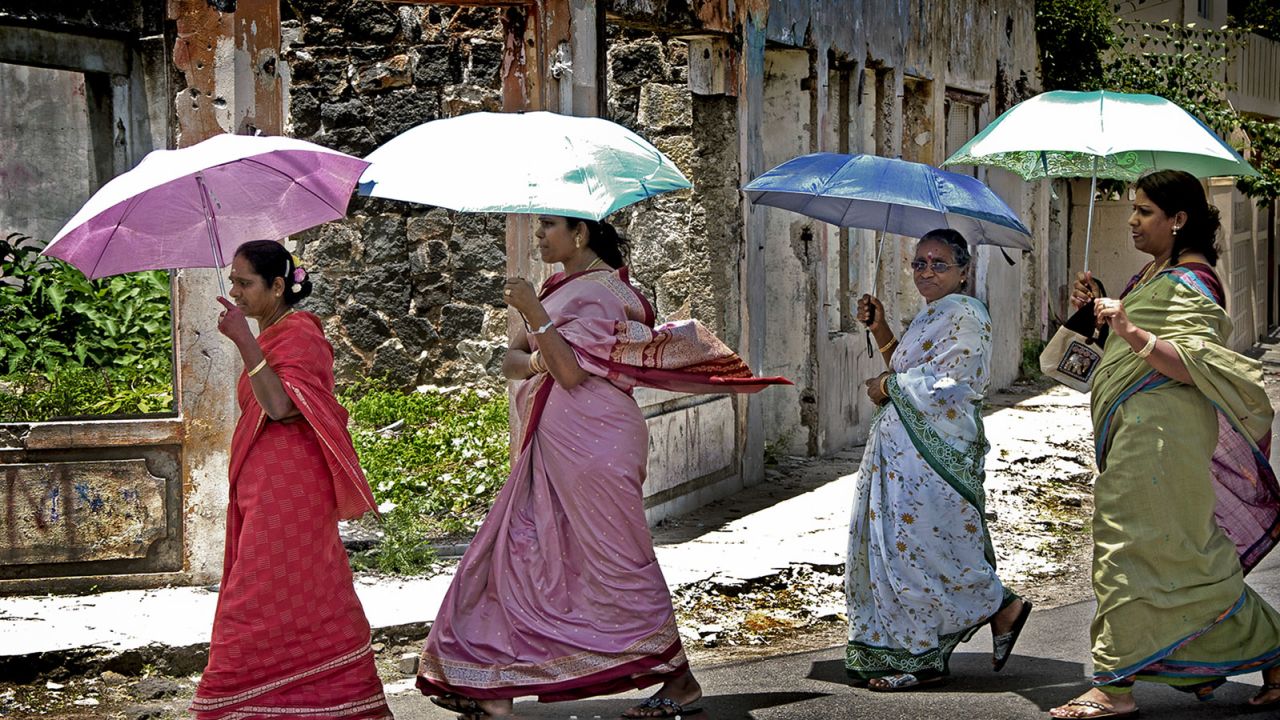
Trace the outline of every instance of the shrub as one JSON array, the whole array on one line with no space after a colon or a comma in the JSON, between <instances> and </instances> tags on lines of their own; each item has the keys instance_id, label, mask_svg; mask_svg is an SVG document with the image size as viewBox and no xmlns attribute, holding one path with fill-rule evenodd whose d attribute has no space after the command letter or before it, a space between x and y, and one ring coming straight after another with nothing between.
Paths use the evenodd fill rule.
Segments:
<instances>
[{"instance_id":1,"label":"shrub","mask_svg":"<svg viewBox=\"0 0 1280 720\"><path fill-rule=\"evenodd\" d=\"M379 502L395 503L398 513L388 513L390 524L416 517L423 534L436 537L467 534L479 524L509 472L508 403L505 394L466 389L449 392L406 392L390 389L381 381L370 381L347 387L340 397L352 416L352 435L359 458Z\"/></svg>"},{"instance_id":2,"label":"shrub","mask_svg":"<svg viewBox=\"0 0 1280 720\"><path fill-rule=\"evenodd\" d=\"M62 416L153 413L173 409L171 312L169 274L160 270L89 281L80 271L62 261L40 255L40 247L28 237L14 233L0 241L0 376L0 421L40 421Z\"/></svg>"}]
</instances>

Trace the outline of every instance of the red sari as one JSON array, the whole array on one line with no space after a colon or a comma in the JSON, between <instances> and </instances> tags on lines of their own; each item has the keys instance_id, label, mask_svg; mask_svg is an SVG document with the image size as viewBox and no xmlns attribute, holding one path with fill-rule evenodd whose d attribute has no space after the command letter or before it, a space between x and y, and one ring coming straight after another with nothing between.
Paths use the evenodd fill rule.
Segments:
<instances>
[{"instance_id":1,"label":"red sari","mask_svg":"<svg viewBox=\"0 0 1280 720\"><path fill-rule=\"evenodd\" d=\"M346 428L348 415L333 395L333 353L316 315L295 311L262 332L258 339L268 363L302 416L283 422L271 421L256 400L246 373L240 376L236 394L242 413L233 434L224 566L208 661L190 709L202 720L285 717L361 719L392 718L374 664L369 625L354 589L352 575L337 529L337 520L355 518L376 507Z\"/></svg>"}]
</instances>

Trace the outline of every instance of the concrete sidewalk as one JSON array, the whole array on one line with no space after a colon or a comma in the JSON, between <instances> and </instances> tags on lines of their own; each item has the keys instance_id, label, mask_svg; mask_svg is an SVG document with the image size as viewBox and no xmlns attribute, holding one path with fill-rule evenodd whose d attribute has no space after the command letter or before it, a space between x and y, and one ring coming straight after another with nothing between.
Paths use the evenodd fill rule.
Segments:
<instances>
[{"instance_id":1,"label":"concrete sidewalk","mask_svg":"<svg viewBox=\"0 0 1280 720\"><path fill-rule=\"evenodd\" d=\"M828 459L793 458L770 470L765 482L688 515L665 522L654 530L657 555L672 590L707 581L725 586L773 576L790 567L806 564L838 573L844 562L848 517L860 448ZM134 665L148 662L173 672L197 672L202 668L218 594L201 587L174 587L69 596L24 596L0 598L0 681L67 665L103 670L105 659L132 654ZM1050 463L1073 462L1078 450L1046 447L1047 428L1071 428L1069 435L1087 434L1087 397L1059 387L1043 393L997 394L987 412L987 427L994 446L988 460L993 476L1008 476L1025 485L1026 476L1007 473L1009 463L1028 454L1049 455ZM434 618L452 576L452 566L439 576L421 579L358 576L357 591L376 633L421 637ZM1008 480L995 480L989 488L990 507L1000 514L1004 526L1026 494ZM1037 569L1036 545L1010 566Z\"/></svg>"},{"instance_id":2,"label":"concrete sidewalk","mask_svg":"<svg viewBox=\"0 0 1280 720\"><path fill-rule=\"evenodd\" d=\"M728 585L770 575L795 564L826 565L842 563L848 509L858 454L847 453L835 458L800 466L799 470L841 471L838 475L801 473L802 477L775 477L738 495L654 530L656 550L671 589L709 579ZM20 596L0 598L0 667L17 658L62 653L120 653L150 646L180 648L207 645L218 594L205 587L170 587L151 590L131 590L67 596ZM452 562L441 575L406 579L358 574L356 588L373 628L425 629L435 617L455 569ZM806 529L797 533L794 519L806 518Z\"/></svg>"}]
</instances>

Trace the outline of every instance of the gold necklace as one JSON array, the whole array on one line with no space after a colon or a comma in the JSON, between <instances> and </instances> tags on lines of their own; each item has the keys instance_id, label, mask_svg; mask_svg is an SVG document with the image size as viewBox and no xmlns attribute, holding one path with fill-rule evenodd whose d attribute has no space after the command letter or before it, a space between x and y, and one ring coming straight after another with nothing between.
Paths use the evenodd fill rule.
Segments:
<instances>
[{"instance_id":1,"label":"gold necklace","mask_svg":"<svg viewBox=\"0 0 1280 720\"><path fill-rule=\"evenodd\" d=\"M1172 259L1172 256L1158 266L1154 266L1154 264L1145 271L1143 273L1135 287L1135 289L1144 285L1152 280L1162 271L1169 266Z\"/></svg>"},{"instance_id":2,"label":"gold necklace","mask_svg":"<svg viewBox=\"0 0 1280 720\"><path fill-rule=\"evenodd\" d=\"M277 323L295 311L292 307L285 306L285 311L272 319L260 329L263 331Z\"/></svg>"},{"instance_id":3,"label":"gold necklace","mask_svg":"<svg viewBox=\"0 0 1280 720\"><path fill-rule=\"evenodd\" d=\"M598 264L603 264L601 257L597 257L581 272L587 272L594 268Z\"/></svg>"}]
</instances>

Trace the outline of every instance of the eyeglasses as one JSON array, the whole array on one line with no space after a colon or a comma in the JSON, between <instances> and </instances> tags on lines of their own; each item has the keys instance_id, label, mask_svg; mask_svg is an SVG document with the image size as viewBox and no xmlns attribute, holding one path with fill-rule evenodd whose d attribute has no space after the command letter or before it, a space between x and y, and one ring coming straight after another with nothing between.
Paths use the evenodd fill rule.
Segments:
<instances>
[{"instance_id":1,"label":"eyeglasses","mask_svg":"<svg viewBox=\"0 0 1280 720\"><path fill-rule=\"evenodd\" d=\"M948 263L938 260L928 262L921 260L914 260L910 262L910 267L916 272L921 272L928 268L935 274L942 274L955 267L962 267L964 263Z\"/></svg>"}]
</instances>

